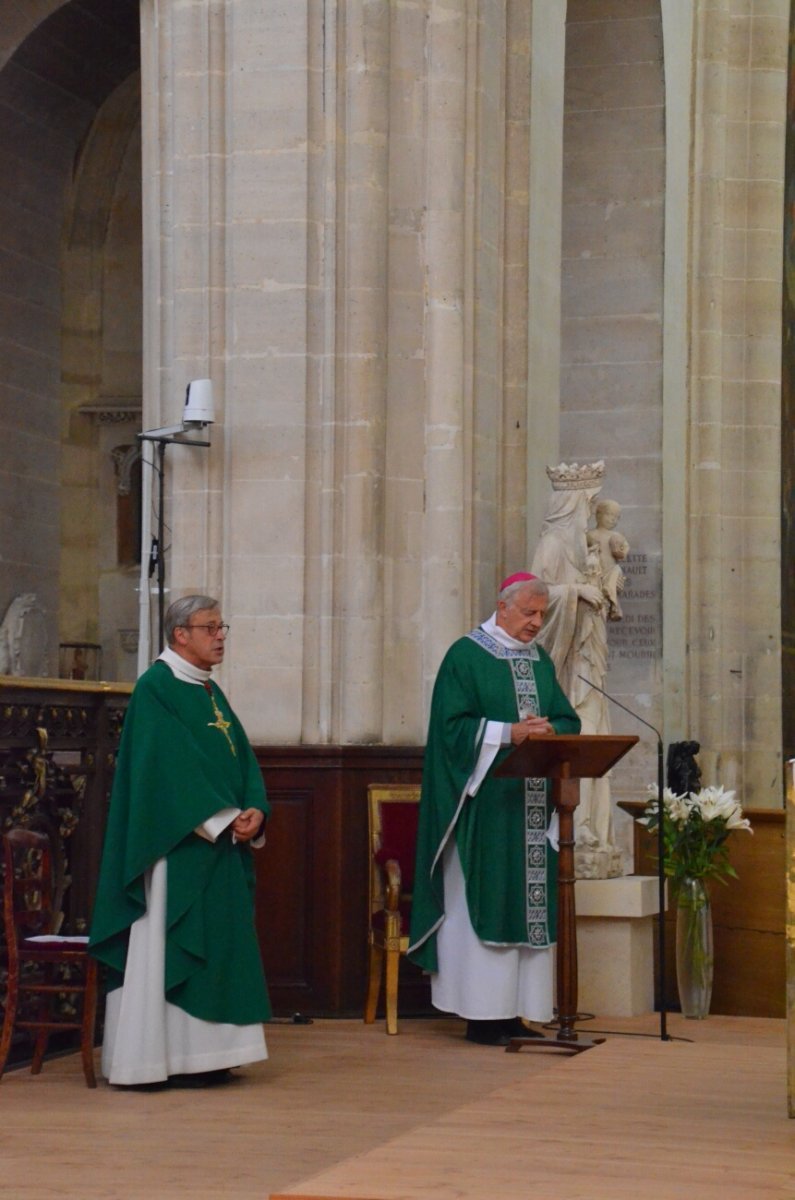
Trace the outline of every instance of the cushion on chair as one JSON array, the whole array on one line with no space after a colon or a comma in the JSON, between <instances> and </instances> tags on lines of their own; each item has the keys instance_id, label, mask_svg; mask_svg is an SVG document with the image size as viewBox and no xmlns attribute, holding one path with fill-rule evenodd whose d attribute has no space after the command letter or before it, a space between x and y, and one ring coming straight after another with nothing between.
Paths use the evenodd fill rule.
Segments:
<instances>
[{"instance_id":1,"label":"cushion on chair","mask_svg":"<svg viewBox=\"0 0 795 1200\"><path fill-rule=\"evenodd\" d=\"M43 935L22 938L19 946L23 949L55 951L72 950L85 950L88 944L88 936L79 935L73 936Z\"/></svg>"},{"instance_id":2,"label":"cushion on chair","mask_svg":"<svg viewBox=\"0 0 795 1200\"><path fill-rule=\"evenodd\" d=\"M413 802L394 801L382 804L380 809L381 823L381 848L375 856L379 865L384 866L388 860L393 859L399 863L401 871L402 890L411 892L413 885L414 863L418 829L419 805Z\"/></svg>"}]
</instances>

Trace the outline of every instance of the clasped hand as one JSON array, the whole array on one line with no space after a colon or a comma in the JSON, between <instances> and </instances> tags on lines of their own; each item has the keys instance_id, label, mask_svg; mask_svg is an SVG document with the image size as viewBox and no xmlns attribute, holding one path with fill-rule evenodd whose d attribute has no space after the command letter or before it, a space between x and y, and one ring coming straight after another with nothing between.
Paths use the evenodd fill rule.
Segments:
<instances>
[{"instance_id":1,"label":"clasped hand","mask_svg":"<svg viewBox=\"0 0 795 1200\"><path fill-rule=\"evenodd\" d=\"M553 734L554 730L548 719L542 716L529 716L511 726L511 740L514 745L518 745L530 736L539 735Z\"/></svg>"},{"instance_id":2,"label":"clasped hand","mask_svg":"<svg viewBox=\"0 0 795 1200\"><path fill-rule=\"evenodd\" d=\"M247 841L256 837L263 819L263 813L255 808L250 808L243 811L237 816L232 824L232 829L238 841Z\"/></svg>"}]
</instances>

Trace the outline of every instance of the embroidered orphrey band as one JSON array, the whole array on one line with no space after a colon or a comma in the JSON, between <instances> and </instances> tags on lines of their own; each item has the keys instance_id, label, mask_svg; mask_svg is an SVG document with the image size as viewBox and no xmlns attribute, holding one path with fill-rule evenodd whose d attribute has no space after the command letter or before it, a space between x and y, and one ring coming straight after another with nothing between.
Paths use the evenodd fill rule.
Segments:
<instances>
[{"instance_id":1,"label":"embroidered orphrey band","mask_svg":"<svg viewBox=\"0 0 795 1200\"><path fill-rule=\"evenodd\" d=\"M525 828L527 924L529 945L542 949L550 944L547 923L547 822L546 781L542 778L526 778L525 783ZM510 660L520 720L529 715L539 715L538 697L534 672L529 657L515 657Z\"/></svg>"},{"instance_id":2,"label":"embroidered orphrey band","mask_svg":"<svg viewBox=\"0 0 795 1200\"><path fill-rule=\"evenodd\" d=\"M525 779L526 920L529 945L536 948L544 948L550 945L547 917L547 877L548 861L546 780L542 778ZM539 715L537 687L532 664L540 658L537 647L533 644L516 649L503 646L481 627L470 632L468 636L494 657L507 660L512 673L519 719L532 715Z\"/></svg>"}]
</instances>

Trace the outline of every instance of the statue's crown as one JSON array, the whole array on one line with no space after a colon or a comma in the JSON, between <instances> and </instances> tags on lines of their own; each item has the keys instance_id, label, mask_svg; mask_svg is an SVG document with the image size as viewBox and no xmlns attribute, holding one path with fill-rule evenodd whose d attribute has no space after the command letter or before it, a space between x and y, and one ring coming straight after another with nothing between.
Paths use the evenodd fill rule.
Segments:
<instances>
[{"instance_id":1,"label":"statue's crown","mask_svg":"<svg viewBox=\"0 0 795 1200\"><path fill-rule=\"evenodd\" d=\"M551 483L553 490L578 490L600 486L603 480L605 468L604 461L600 460L593 463L580 465L576 463L569 464L561 463L554 467L547 467L546 471Z\"/></svg>"}]
</instances>

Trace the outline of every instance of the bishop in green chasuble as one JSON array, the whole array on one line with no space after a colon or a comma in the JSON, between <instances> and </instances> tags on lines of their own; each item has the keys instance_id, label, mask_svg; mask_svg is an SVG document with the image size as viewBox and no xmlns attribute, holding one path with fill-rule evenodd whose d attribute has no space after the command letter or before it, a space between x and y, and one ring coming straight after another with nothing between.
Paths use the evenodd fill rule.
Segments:
<instances>
[{"instance_id":1,"label":"bishop in green chasuble","mask_svg":"<svg viewBox=\"0 0 795 1200\"><path fill-rule=\"evenodd\" d=\"M171 630L171 646L139 679L127 711L118 756L90 938L91 953L105 966L109 989L103 1071L113 1084L137 1084L164 1080L170 1076L215 1072L267 1057L261 1023L271 1015L253 918L254 872L251 848L269 810L261 773L244 730L220 689L210 680L210 668L222 658L225 633L215 602L206 597L189 597L171 607L185 624Z\"/></svg>"},{"instance_id":2,"label":"bishop in green chasuble","mask_svg":"<svg viewBox=\"0 0 795 1200\"><path fill-rule=\"evenodd\" d=\"M508 1022L518 1017L544 1021L552 1016L552 948L556 938L557 871L556 820L546 780L498 779L493 772L516 744L535 733L579 733L581 723L557 681L551 658L535 642L549 598L545 583L523 573L503 583L496 613L481 626L453 644L442 662L434 688L424 766L408 957L431 973L433 1004L477 1022Z\"/></svg>"}]
</instances>

